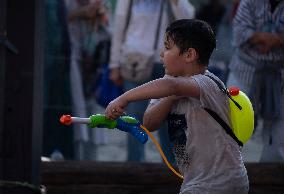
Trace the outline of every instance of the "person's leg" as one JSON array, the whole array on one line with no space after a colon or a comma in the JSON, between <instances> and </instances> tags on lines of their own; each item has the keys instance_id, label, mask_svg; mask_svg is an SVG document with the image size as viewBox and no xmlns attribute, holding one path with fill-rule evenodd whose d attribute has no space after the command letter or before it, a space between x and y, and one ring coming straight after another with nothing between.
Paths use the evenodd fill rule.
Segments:
<instances>
[{"instance_id":1,"label":"person's leg","mask_svg":"<svg viewBox=\"0 0 284 194\"><path fill-rule=\"evenodd\" d=\"M142 144L132 136L133 135L128 134L128 138L127 151L128 151L127 156L128 161L144 161L145 157L144 145ZM145 111L148 104L148 100L143 100L145 101L140 101L132 103L129 104L126 109L126 114L130 116L132 116L139 120L141 123L143 120L143 116ZM138 86L138 84L131 82L125 81L124 83L124 87L125 91L127 91L133 88Z\"/></svg>"},{"instance_id":2,"label":"person's leg","mask_svg":"<svg viewBox=\"0 0 284 194\"><path fill-rule=\"evenodd\" d=\"M82 76L80 72L80 64L78 61L80 52L77 46L73 46L71 48L70 77L71 92L72 106L72 114L78 117L87 117L86 106L86 100L83 91ZM89 133L88 129L86 125L82 125L76 124L77 125L73 125L74 137L73 136L74 142L74 150L75 160L82 160L86 159L86 154L87 144L89 141ZM74 44L72 45L76 45L76 42L71 42Z\"/></svg>"},{"instance_id":3,"label":"person's leg","mask_svg":"<svg viewBox=\"0 0 284 194\"><path fill-rule=\"evenodd\" d=\"M284 162L284 121L265 121L264 119L263 138L263 150L261 155L260 162Z\"/></svg>"},{"instance_id":4,"label":"person's leg","mask_svg":"<svg viewBox=\"0 0 284 194\"><path fill-rule=\"evenodd\" d=\"M278 119L273 121L264 120L263 136L264 146L262 154L260 161L263 162L284 162L284 87L284 81L283 79L281 86L281 91L278 105L280 106L280 115Z\"/></svg>"},{"instance_id":5,"label":"person's leg","mask_svg":"<svg viewBox=\"0 0 284 194\"><path fill-rule=\"evenodd\" d=\"M166 122L165 124L164 122L163 125L159 128L158 132L160 141L161 147L164 153L168 160L171 164L175 164L175 157L173 153L173 146L169 139L168 131Z\"/></svg>"},{"instance_id":6,"label":"person's leg","mask_svg":"<svg viewBox=\"0 0 284 194\"><path fill-rule=\"evenodd\" d=\"M74 141L74 160L82 160L86 159L85 156L85 146L86 142L80 141Z\"/></svg>"}]
</instances>

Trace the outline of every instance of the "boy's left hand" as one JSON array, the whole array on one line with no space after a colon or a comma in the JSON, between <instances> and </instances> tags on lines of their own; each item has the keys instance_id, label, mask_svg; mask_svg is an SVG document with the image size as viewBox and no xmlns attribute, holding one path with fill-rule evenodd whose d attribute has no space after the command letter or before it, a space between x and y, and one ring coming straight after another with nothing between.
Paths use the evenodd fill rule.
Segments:
<instances>
[{"instance_id":1,"label":"boy's left hand","mask_svg":"<svg viewBox=\"0 0 284 194\"><path fill-rule=\"evenodd\" d=\"M115 120L116 119L122 115L124 115L124 109L127 105L128 104L127 101L123 100L123 98L121 97L119 97L110 102L106 108L105 113L105 114L107 118Z\"/></svg>"}]
</instances>

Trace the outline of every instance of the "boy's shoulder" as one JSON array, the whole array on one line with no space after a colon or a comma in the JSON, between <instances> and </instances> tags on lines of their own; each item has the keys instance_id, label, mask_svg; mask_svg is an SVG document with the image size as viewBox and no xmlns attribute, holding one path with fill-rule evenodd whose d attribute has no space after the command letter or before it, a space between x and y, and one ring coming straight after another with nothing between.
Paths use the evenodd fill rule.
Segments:
<instances>
[{"instance_id":1,"label":"boy's shoulder","mask_svg":"<svg viewBox=\"0 0 284 194\"><path fill-rule=\"evenodd\" d=\"M226 89L225 85L219 78L209 71L208 70L203 74L199 74L191 77L197 82L199 89L200 93L200 97L199 99L202 105L202 107L209 108L214 110L224 106L224 108L228 106L228 101L227 96L221 91Z\"/></svg>"},{"instance_id":2,"label":"boy's shoulder","mask_svg":"<svg viewBox=\"0 0 284 194\"><path fill-rule=\"evenodd\" d=\"M209 91L214 90L220 91L220 87L225 88L225 84L215 75L209 71L207 69L204 74L200 74L192 76L191 78L195 80L198 84L200 88L203 88Z\"/></svg>"}]
</instances>

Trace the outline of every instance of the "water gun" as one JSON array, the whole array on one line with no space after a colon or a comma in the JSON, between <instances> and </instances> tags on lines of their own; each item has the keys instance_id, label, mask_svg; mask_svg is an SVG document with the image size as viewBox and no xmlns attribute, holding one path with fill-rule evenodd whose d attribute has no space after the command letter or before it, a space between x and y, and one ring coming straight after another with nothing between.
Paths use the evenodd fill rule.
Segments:
<instances>
[{"instance_id":1,"label":"water gun","mask_svg":"<svg viewBox=\"0 0 284 194\"><path fill-rule=\"evenodd\" d=\"M115 120L108 119L105 115L100 114L96 114L89 117L90 118L71 117L71 115L62 115L60 119L60 122L65 125L70 125L73 123L86 124L91 128L96 128L94 127L103 128L107 128L112 129L116 128L122 131L127 132L134 136L137 140L144 144L148 141L148 135L152 140L156 146L165 163L172 172L182 179L183 179L183 176L174 169L168 161L161 147L157 141L154 137L144 126L140 124L140 122L133 117L129 116L122 116Z\"/></svg>"},{"instance_id":2,"label":"water gun","mask_svg":"<svg viewBox=\"0 0 284 194\"><path fill-rule=\"evenodd\" d=\"M122 131L130 133L133 136L140 142L144 145L146 143L148 139L148 135L141 129L139 121L134 118L135 117L126 116L122 116L115 120L108 119L105 115L99 114L95 114L97 115L93 115L88 118L71 117L70 115L65 115L61 116L60 121L62 124L69 125L72 123L86 124L91 128L97 128L95 127L102 128L107 128L112 129L116 128Z\"/></svg>"}]
</instances>

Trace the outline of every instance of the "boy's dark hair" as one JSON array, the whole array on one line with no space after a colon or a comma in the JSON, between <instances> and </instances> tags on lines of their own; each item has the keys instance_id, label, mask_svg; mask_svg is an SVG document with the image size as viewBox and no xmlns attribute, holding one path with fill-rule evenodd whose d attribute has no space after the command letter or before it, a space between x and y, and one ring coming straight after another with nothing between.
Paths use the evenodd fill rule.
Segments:
<instances>
[{"instance_id":1,"label":"boy's dark hair","mask_svg":"<svg viewBox=\"0 0 284 194\"><path fill-rule=\"evenodd\" d=\"M199 56L199 61L201 64L208 65L209 59L212 53L216 46L216 40L215 35L212 29L209 24L204 21L195 19L180 19L182 20L177 20L173 22L167 27L166 32L166 39L172 39L177 46L180 50L180 54L184 53L190 48L194 48L197 52Z\"/></svg>"}]
</instances>

